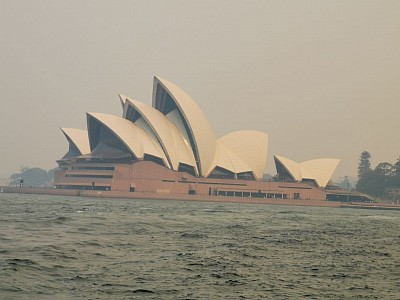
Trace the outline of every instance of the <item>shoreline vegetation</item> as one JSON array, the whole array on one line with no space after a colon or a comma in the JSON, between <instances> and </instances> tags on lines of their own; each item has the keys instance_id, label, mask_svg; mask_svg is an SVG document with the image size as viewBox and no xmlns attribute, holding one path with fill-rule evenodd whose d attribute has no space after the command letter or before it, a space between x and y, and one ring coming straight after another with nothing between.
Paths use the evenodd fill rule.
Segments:
<instances>
[{"instance_id":1,"label":"shoreline vegetation","mask_svg":"<svg viewBox=\"0 0 400 300\"><path fill-rule=\"evenodd\" d=\"M358 170L358 180L356 186L356 191L363 193L368 194L377 198L388 201L397 202L400 200L400 155L394 164L387 162L378 163L374 170L371 166L371 155L368 151L364 151L360 154Z\"/></svg>"}]
</instances>

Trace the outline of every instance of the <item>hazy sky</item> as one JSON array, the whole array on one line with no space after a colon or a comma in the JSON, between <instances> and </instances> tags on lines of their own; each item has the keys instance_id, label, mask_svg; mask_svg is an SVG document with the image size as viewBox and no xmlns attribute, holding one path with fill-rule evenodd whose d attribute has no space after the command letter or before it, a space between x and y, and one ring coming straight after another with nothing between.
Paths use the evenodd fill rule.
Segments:
<instances>
[{"instance_id":1,"label":"hazy sky","mask_svg":"<svg viewBox=\"0 0 400 300\"><path fill-rule=\"evenodd\" d=\"M333 177L356 174L359 154L364 150L371 152L373 166L384 161L394 163L400 154L400 1L281 1L187 1L69 1L36 1L0 0L0 177L8 177L24 166L48 169L55 167L56 161L66 153L68 144L59 127L86 128L86 111L122 115L118 92L149 104L151 99L153 76L158 75L175 83L192 96L208 117L218 137L235 130L252 129L268 132L269 140L267 172L276 174L272 155L277 154L299 161L329 157L342 159Z\"/></svg>"}]
</instances>

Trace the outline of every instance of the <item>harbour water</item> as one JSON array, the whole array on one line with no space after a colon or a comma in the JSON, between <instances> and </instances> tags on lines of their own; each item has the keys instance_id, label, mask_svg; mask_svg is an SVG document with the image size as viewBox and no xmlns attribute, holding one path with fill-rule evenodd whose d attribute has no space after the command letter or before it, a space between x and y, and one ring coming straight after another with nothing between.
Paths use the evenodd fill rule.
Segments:
<instances>
[{"instance_id":1,"label":"harbour water","mask_svg":"<svg viewBox=\"0 0 400 300\"><path fill-rule=\"evenodd\" d=\"M316 207L296 207L229 203L104 199L0 193L0 299L356 299L400 299L400 213L396 211L379 211Z\"/></svg>"}]
</instances>

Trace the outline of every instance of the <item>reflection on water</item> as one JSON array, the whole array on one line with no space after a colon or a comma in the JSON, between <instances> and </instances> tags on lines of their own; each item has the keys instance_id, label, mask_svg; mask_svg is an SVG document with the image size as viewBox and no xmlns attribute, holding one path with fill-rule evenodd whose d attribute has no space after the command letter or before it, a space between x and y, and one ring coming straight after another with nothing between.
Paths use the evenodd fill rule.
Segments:
<instances>
[{"instance_id":1,"label":"reflection on water","mask_svg":"<svg viewBox=\"0 0 400 300\"><path fill-rule=\"evenodd\" d=\"M400 299L400 213L395 211L378 211L325 208L213 203L82 198L26 195L0 194L0 299L80 299L210 299L215 298L238 299L300 299L350 299L360 297L370 299Z\"/></svg>"}]
</instances>

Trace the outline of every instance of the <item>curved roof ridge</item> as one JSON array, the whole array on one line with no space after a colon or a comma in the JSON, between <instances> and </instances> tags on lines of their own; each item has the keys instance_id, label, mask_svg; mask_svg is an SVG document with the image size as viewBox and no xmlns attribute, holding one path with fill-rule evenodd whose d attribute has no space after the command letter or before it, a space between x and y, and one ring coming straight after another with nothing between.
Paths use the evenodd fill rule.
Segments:
<instances>
[{"instance_id":1,"label":"curved roof ridge","mask_svg":"<svg viewBox=\"0 0 400 300\"><path fill-rule=\"evenodd\" d=\"M217 147L216 156L214 162L214 168L218 166L228 170L236 174L244 172L252 172L253 170L241 159L234 153L227 148L224 144L219 141L217 141Z\"/></svg>"},{"instance_id":2,"label":"curved roof ridge","mask_svg":"<svg viewBox=\"0 0 400 300\"><path fill-rule=\"evenodd\" d=\"M151 138L145 131L137 126L129 120L113 115L101 113L87 113L88 117L88 128L90 128L90 117L94 118L113 133L127 148L133 155L139 159L143 159L145 154L147 154L161 158L167 167L167 160L163 151ZM97 134L89 131L89 138L90 140L94 139L93 134ZM96 145L91 145L92 151Z\"/></svg>"},{"instance_id":3,"label":"curved roof ridge","mask_svg":"<svg viewBox=\"0 0 400 300\"><path fill-rule=\"evenodd\" d=\"M64 128L60 128L61 130L64 134L69 142L74 144L75 147L79 150L81 155L84 155L90 153L90 147L89 142L88 131L83 129L72 128L68 128L62 127Z\"/></svg>"},{"instance_id":4,"label":"curved roof ridge","mask_svg":"<svg viewBox=\"0 0 400 300\"><path fill-rule=\"evenodd\" d=\"M323 158L310 160L299 163L284 157L276 155L273 157L278 160L282 164L295 180L300 181L304 179L310 179L315 180L319 187L325 187L329 181L333 174L336 168L340 161L339 159L329 158Z\"/></svg>"},{"instance_id":5,"label":"curved roof ridge","mask_svg":"<svg viewBox=\"0 0 400 300\"><path fill-rule=\"evenodd\" d=\"M243 130L239 131L235 131L227 134L218 139L218 143L222 144L239 158L244 164L248 165L253 172L257 178L262 178L265 168L267 159L268 145L268 135L264 132L253 130Z\"/></svg>"},{"instance_id":6,"label":"curved roof ridge","mask_svg":"<svg viewBox=\"0 0 400 300\"><path fill-rule=\"evenodd\" d=\"M164 115L162 113L151 106L125 96L126 101L126 105L131 105L141 116L147 123L156 136L173 170L178 170L179 167L179 163L184 163L193 166L197 173L197 168L193 153L191 151L187 146L182 137L179 131L171 121Z\"/></svg>"},{"instance_id":7,"label":"curved roof ridge","mask_svg":"<svg viewBox=\"0 0 400 300\"><path fill-rule=\"evenodd\" d=\"M178 146L177 148L179 152L179 163L182 163L193 167L197 176L199 175L195 158L193 153L191 147L187 141L180 133L175 124L168 120L169 122L169 126L172 132L175 132L172 136L174 140L174 143L182 146ZM178 164L178 168L179 170L179 166Z\"/></svg>"},{"instance_id":8,"label":"curved roof ridge","mask_svg":"<svg viewBox=\"0 0 400 300\"><path fill-rule=\"evenodd\" d=\"M321 158L319 159L315 159L302 162L299 164L302 172L302 178L315 179L318 185L322 187L325 187L329 181L338 165L340 161L339 159L331 158ZM308 178L311 177L313 178Z\"/></svg>"},{"instance_id":9,"label":"curved roof ridge","mask_svg":"<svg viewBox=\"0 0 400 300\"><path fill-rule=\"evenodd\" d=\"M282 165L293 178L294 180L301 181L302 178L300 168L298 163L288 158L282 156L274 155L274 158L279 161Z\"/></svg>"},{"instance_id":10,"label":"curved roof ridge","mask_svg":"<svg viewBox=\"0 0 400 300\"><path fill-rule=\"evenodd\" d=\"M216 151L216 139L212 128L208 120L196 102L183 90L171 82L160 77L155 76L153 86L153 107L165 114L167 114L173 109L175 104L178 109L185 124L185 128L189 137L189 141L193 151L198 166L199 172L201 176L207 176L211 171L215 153ZM173 103L168 99L172 99Z\"/></svg>"}]
</instances>

